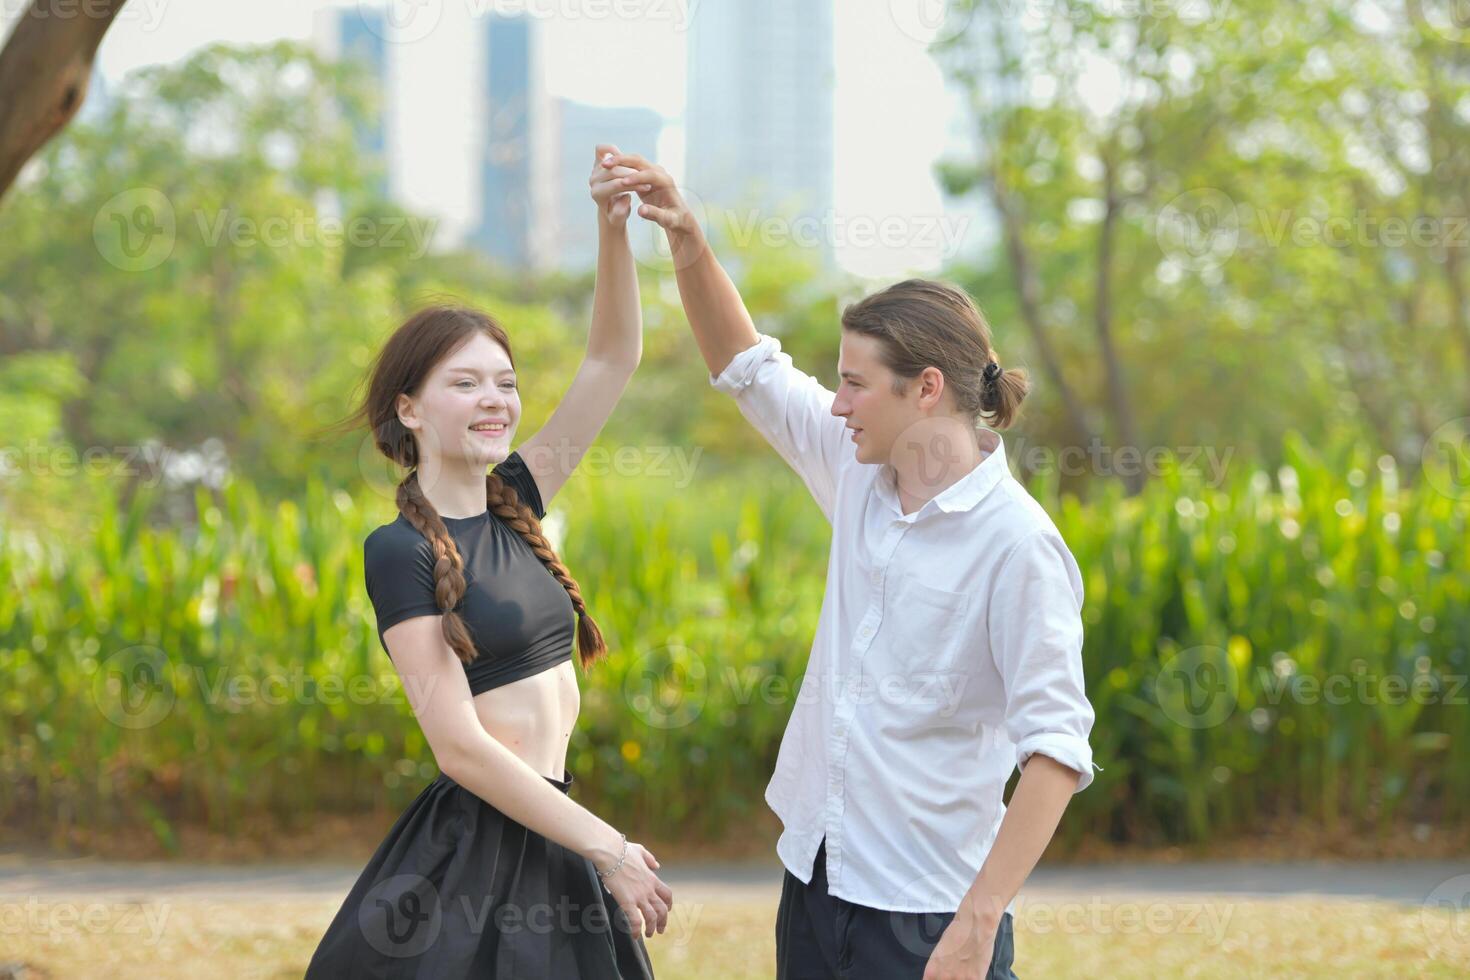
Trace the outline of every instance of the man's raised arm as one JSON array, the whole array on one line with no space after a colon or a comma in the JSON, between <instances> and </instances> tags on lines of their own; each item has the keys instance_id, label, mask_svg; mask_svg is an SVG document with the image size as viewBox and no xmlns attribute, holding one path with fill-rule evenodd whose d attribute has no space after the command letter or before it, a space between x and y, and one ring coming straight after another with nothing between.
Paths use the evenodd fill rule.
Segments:
<instances>
[{"instance_id":1,"label":"man's raised arm","mask_svg":"<svg viewBox=\"0 0 1470 980\"><path fill-rule=\"evenodd\" d=\"M661 225L668 235L680 295L690 326L711 375L719 376L737 354L755 345L759 338L751 318L734 283L716 259L698 223L686 205L667 171L636 154L621 154L603 164L609 167L631 167L638 171L621 179L632 188L637 189L642 202L638 214Z\"/></svg>"}]
</instances>

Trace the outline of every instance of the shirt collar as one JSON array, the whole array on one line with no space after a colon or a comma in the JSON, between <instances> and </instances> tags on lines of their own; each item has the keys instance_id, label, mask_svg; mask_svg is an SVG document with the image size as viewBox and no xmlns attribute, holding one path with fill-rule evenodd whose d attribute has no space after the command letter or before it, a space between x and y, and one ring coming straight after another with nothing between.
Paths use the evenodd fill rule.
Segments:
<instances>
[{"instance_id":1,"label":"shirt collar","mask_svg":"<svg viewBox=\"0 0 1470 980\"><path fill-rule=\"evenodd\" d=\"M979 425L976 430L978 443L982 451L989 453L971 471L911 514L902 515L902 507L897 493L896 474L891 464L882 464L876 485L879 495L906 519L916 519L931 505L947 513L966 511L974 508L1009 472L1003 441L998 432Z\"/></svg>"}]
</instances>

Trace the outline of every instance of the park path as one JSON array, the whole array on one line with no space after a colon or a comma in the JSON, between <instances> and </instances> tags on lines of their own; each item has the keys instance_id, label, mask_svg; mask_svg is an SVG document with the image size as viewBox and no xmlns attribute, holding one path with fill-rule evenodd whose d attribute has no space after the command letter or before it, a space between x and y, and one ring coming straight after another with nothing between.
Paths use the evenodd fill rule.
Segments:
<instances>
[{"instance_id":1,"label":"park path","mask_svg":"<svg viewBox=\"0 0 1470 980\"><path fill-rule=\"evenodd\" d=\"M1455 878L1459 893L1470 892L1470 859L1446 861L1329 862L1258 863L1242 862L1196 862L1172 864L1128 864L1038 867L1021 893L1030 900L1080 896L1112 900L1137 900L1140 896L1191 898L1279 898L1312 896L1348 900L1381 900L1417 904ZM345 895L361 867L342 864L276 863L229 865L176 862L116 862L88 858L59 859L0 853L0 904L24 897L75 896L156 898L182 896L247 899L339 899ZM770 862L664 864L660 875L679 894L702 901L776 902L780 891L782 868L773 858Z\"/></svg>"}]
</instances>

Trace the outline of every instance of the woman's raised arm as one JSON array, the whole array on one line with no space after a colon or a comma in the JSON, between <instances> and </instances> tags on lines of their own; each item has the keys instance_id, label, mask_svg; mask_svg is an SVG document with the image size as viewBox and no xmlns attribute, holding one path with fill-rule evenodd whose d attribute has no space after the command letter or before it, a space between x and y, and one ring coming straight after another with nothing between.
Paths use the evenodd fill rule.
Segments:
<instances>
[{"instance_id":1,"label":"woman's raised arm","mask_svg":"<svg viewBox=\"0 0 1470 980\"><path fill-rule=\"evenodd\" d=\"M573 382L545 425L518 448L546 504L562 487L606 423L638 365L642 350L642 322L636 266L628 240L626 226L635 187L621 185L620 177L633 172L630 168L604 165L604 158L618 155L616 146L599 145L589 183L592 197L597 206L599 249L591 320L586 353Z\"/></svg>"}]
</instances>

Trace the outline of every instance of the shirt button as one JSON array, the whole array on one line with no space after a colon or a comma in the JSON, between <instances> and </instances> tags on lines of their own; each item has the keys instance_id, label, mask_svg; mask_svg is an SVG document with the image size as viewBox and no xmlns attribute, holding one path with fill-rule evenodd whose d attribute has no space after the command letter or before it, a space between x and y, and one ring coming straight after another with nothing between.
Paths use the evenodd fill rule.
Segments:
<instances>
[{"instance_id":1,"label":"shirt button","mask_svg":"<svg viewBox=\"0 0 1470 980\"><path fill-rule=\"evenodd\" d=\"M872 575L872 581L875 586L880 583L882 579L882 575L880 571L874 571Z\"/></svg>"},{"instance_id":2,"label":"shirt button","mask_svg":"<svg viewBox=\"0 0 1470 980\"><path fill-rule=\"evenodd\" d=\"M864 626L860 631L860 636L866 638L872 635L872 631L871 627Z\"/></svg>"}]
</instances>

